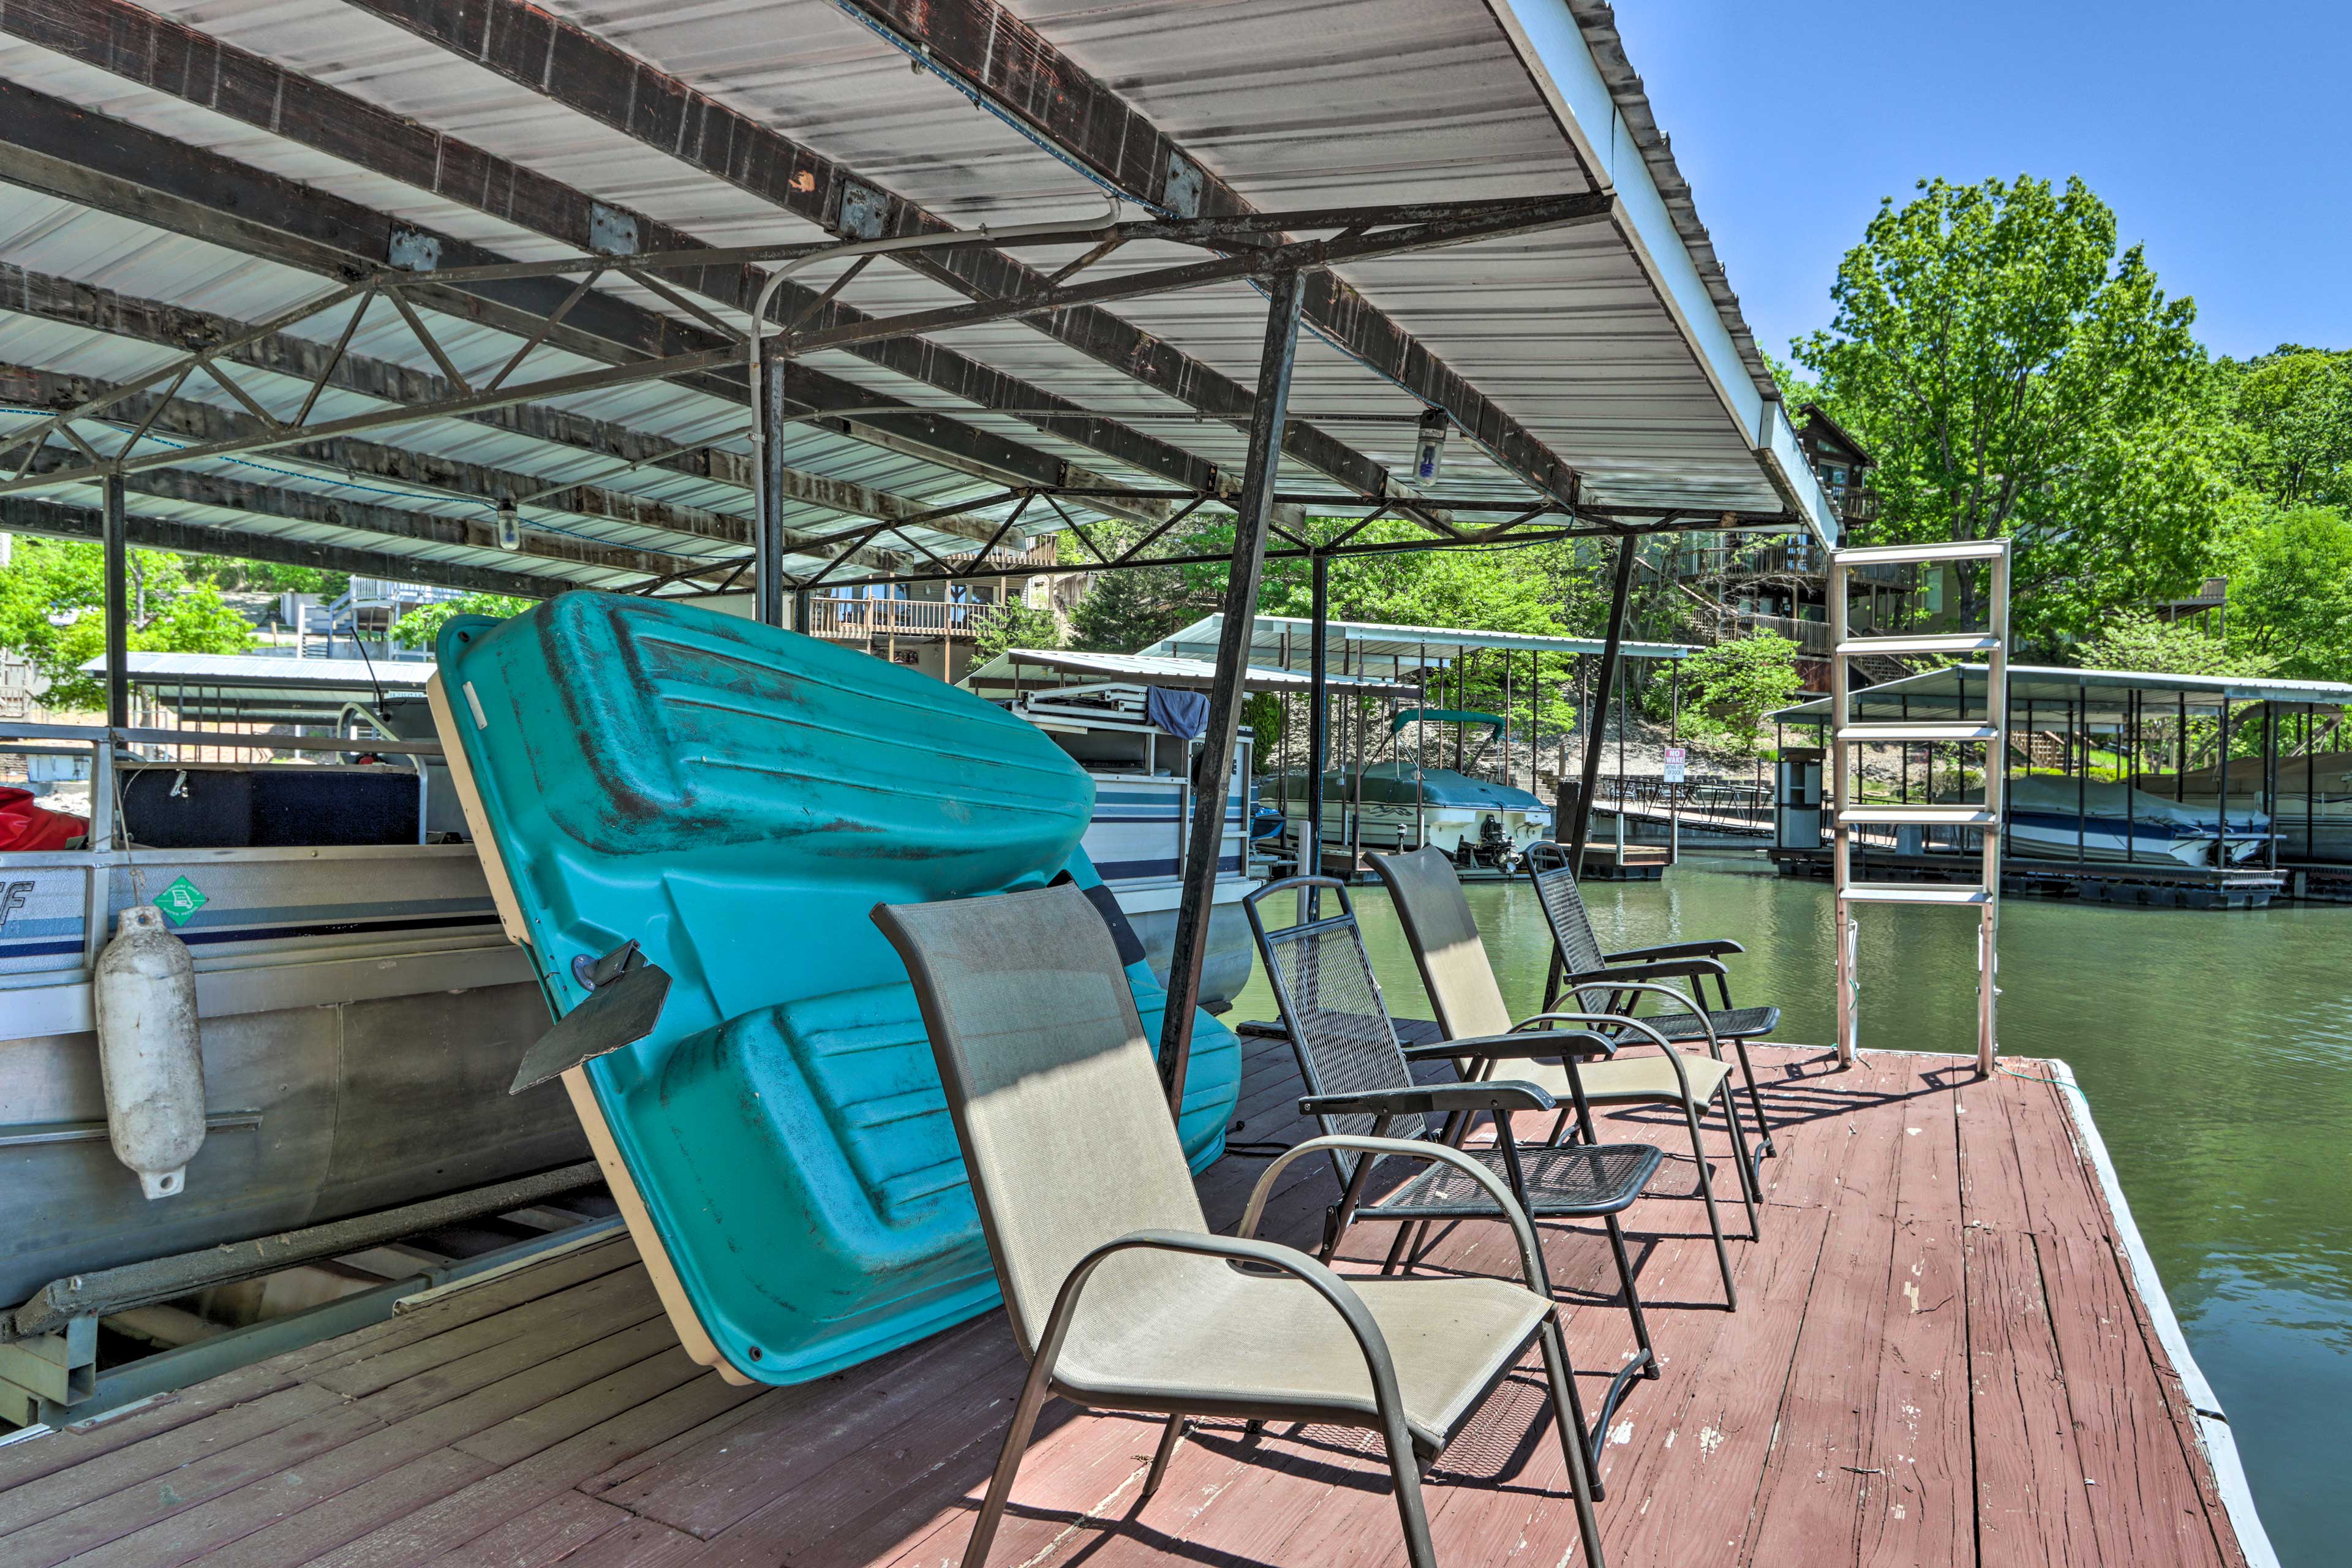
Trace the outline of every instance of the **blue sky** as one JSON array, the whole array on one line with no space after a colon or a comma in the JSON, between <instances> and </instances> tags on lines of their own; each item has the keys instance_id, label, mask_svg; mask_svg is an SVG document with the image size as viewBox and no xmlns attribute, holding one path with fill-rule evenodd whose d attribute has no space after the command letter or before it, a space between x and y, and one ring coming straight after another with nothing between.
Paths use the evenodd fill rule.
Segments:
<instances>
[{"instance_id":1,"label":"blue sky","mask_svg":"<svg viewBox=\"0 0 2352 1568\"><path fill-rule=\"evenodd\" d=\"M1717 0L1618 0L1616 20L1760 342L1781 356L1790 337L1828 324L1833 270L1885 195L1903 199L1917 179L2080 175L2116 212L2122 243L2141 242L2166 291L2195 298L2199 333L2213 352L2244 356L2286 342L2352 349L2352 2L2257 0L2227 6L2164 0L1814 0L1800 7Z\"/></svg>"}]
</instances>

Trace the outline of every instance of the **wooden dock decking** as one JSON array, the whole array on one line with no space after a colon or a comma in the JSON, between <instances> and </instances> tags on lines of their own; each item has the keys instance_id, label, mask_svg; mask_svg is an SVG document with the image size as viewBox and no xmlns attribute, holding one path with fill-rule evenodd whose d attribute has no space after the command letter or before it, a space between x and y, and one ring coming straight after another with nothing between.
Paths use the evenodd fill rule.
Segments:
<instances>
[{"instance_id":1,"label":"wooden dock decking","mask_svg":"<svg viewBox=\"0 0 2352 1568\"><path fill-rule=\"evenodd\" d=\"M1843 1074L1822 1051L1767 1047L1757 1054L1779 1140L1761 1243L1732 1243L1743 1307L1727 1314L1685 1154L1626 1216L1664 1374L1629 1394L1605 1447L1604 1544L1614 1564L2243 1564L2191 1407L2116 1243L2116 1226L2054 1088L2004 1073L1980 1084L1959 1058L1875 1053ZM427 1301L393 1321L224 1375L100 1423L0 1447L0 1561L14 1568L163 1568L172 1564L622 1568L929 1568L957 1563L1023 1371L997 1313L847 1373L793 1389L732 1388L679 1352L630 1244L616 1238ZM1193 1563L1391 1564L1402 1551L1376 1437L1343 1430L1198 1426L1154 1500L1136 1506L1158 1421L1049 1405L992 1558L999 1565ZM1517 1373L1433 1471L1426 1495L1443 1563L1555 1568L1580 1556L1537 1369ZM1623 1311L1604 1302L1608 1250L1598 1227L1542 1226L1591 1407L1631 1339ZM1251 1040L1237 1137L1255 1142L1299 1136L1288 1047ZM1266 1235L1309 1243L1333 1190L1327 1163L1299 1161L1270 1208ZM1517 1268L1498 1226L1461 1224L1432 1256L1439 1268ZM1228 1157L1201 1181L1212 1221L1229 1229L1262 1163ZM1680 1122L1631 1110L1612 1120L1675 1149ZM1390 1236L1364 1226L1349 1254L1376 1256Z\"/></svg>"}]
</instances>

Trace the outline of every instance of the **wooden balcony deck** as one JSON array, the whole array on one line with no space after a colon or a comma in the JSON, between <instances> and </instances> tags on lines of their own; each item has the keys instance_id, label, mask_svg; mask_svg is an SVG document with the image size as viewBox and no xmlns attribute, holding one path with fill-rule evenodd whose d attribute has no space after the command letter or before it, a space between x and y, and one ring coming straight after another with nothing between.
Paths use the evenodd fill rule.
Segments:
<instances>
[{"instance_id":1,"label":"wooden balcony deck","mask_svg":"<svg viewBox=\"0 0 2352 1568\"><path fill-rule=\"evenodd\" d=\"M871 641L890 637L971 639L1003 613L1000 605L925 600L843 599L814 597L810 602L810 634L828 640Z\"/></svg>"},{"instance_id":2,"label":"wooden balcony deck","mask_svg":"<svg viewBox=\"0 0 2352 1568\"><path fill-rule=\"evenodd\" d=\"M1733 1243L1744 1306L1727 1314L1696 1201L1653 1196L1627 1215L1664 1374L1629 1395L1604 1449L1606 1552L1614 1564L2242 1564L2221 1485L2242 1491L2230 1458L2218 1483L2188 1396L2136 1278L2061 1089L2006 1074L1979 1084L1958 1058L1880 1054L1841 1074L1819 1050L1760 1050L1779 1142L1762 1241ZM957 1562L1021 1373L997 1314L851 1372L791 1390L738 1390L694 1366L677 1348L629 1244L614 1240L435 1300L394 1321L217 1378L104 1422L0 1448L0 1561L16 1567L181 1564L623 1568L789 1563L792 1568L934 1568ZM1137 1506L1157 1422L1049 1406L992 1560L998 1564L1392 1564L1402 1554L1384 1472L1365 1434L1276 1428L1252 1445L1234 1424L1206 1423L1180 1451L1163 1492ZM1523 1368L1437 1467L1426 1493L1444 1563L1555 1568L1579 1556L1538 1373ZM1546 1227L1589 1403L1631 1340L1622 1312L1602 1302L1607 1250L1597 1229ZM1240 1117L1247 1141L1290 1139L1297 1085L1285 1046L1252 1041ZM1268 1233L1309 1241L1331 1190L1328 1166L1301 1161L1272 1206ZM1497 1227L1465 1223L1444 1238L1437 1268L1515 1268ZM1202 1180L1213 1221L1230 1227L1260 1164L1233 1157ZM1677 1139L1649 1112L1629 1111L1618 1131ZM1661 1189L1685 1190L1687 1157L1661 1173ZM1367 1227L1359 1258L1388 1240Z\"/></svg>"}]
</instances>

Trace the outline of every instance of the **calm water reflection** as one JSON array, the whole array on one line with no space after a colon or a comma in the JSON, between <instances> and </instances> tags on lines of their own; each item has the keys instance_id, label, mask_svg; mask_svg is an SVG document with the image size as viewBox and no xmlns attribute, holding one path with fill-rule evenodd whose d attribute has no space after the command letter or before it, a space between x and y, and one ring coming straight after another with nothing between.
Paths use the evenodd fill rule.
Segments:
<instances>
[{"instance_id":1,"label":"calm water reflection","mask_svg":"<svg viewBox=\"0 0 2352 1568\"><path fill-rule=\"evenodd\" d=\"M2231 912L2143 910L2020 899L2003 905L2001 1045L2005 1054L2063 1057L2077 1073L2196 1357L2227 1409L2269 1533L2290 1568L2345 1561L2334 1496L2352 1445L2352 1208L2347 1205L2347 1133L2352 1133L2352 909L2322 907ZM1732 969L1737 999L1781 1005L1784 1040L1825 1043L1832 1039L1830 905L1825 884L1777 878L1751 858L1688 859L1660 883L1587 886L1604 944L1616 949L1723 933L1748 946ZM1958 910L1873 908L1861 921L1864 1046L1974 1051L1973 920ZM1472 887L1473 904L1516 1011L1538 1010L1549 939L1531 893L1523 885ZM1428 1016L1409 954L1381 892L1358 890L1374 962L1395 1011ZM1272 1016L1261 976L1237 1003L1236 1018Z\"/></svg>"}]
</instances>

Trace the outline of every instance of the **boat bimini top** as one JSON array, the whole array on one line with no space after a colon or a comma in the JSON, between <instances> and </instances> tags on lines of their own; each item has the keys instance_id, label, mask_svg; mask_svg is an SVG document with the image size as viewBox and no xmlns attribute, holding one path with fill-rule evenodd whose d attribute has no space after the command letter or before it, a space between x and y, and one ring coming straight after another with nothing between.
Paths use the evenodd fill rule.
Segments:
<instances>
[{"instance_id":1,"label":"boat bimini top","mask_svg":"<svg viewBox=\"0 0 2352 1568\"><path fill-rule=\"evenodd\" d=\"M435 711L508 932L524 946L561 1026L530 1052L534 1069L561 1073L687 1351L736 1382L794 1383L821 1376L989 1310L999 1295L916 1001L902 964L867 916L873 906L992 896L1071 879L1106 912L1149 1037L1157 1040L1165 995L1078 844L1093 812L1093 783L1049 738L997 706L927 676L806 637L669 601L575 591L508 621L457 618L439 636ZM1230 1031L1199 1017L1180 1133L1196 1168L1215 1157L1238 1086L1239 1048Z\"/></svg>"},{"instance_id":2,"label":"boat bimini top","mask_svg":"<svg viewBox=\"0 0 2352 1568\"><path fill-rule=\"evenodd\" d=\"M1432 808L1549 814L1549 809L1535 795L1517 787L1443 769L1415 770L1411 761L1391 761L1369 764L1361 770L1361 799L1365 804L1411 807L1417 805ZM1327 772L1324 784L1327 803L1337 805L1354 789L1351 778L1345 771ZM1295 797L1304 789L1307 774L1304 769L1292 771L1289 780Z\"/></svg>"}]
</instances>

